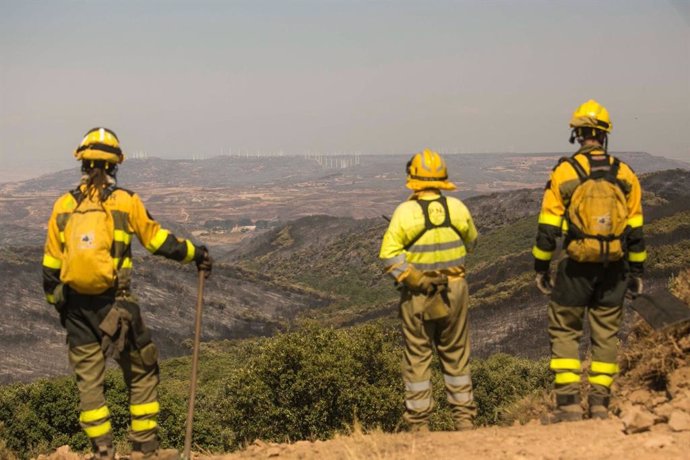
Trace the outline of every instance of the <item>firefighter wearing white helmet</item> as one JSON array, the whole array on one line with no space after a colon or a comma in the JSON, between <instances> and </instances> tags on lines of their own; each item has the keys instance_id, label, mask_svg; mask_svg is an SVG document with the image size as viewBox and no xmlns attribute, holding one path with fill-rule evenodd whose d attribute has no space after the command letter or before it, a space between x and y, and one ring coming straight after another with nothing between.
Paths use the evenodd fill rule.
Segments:
<instances>
[{"instance_id":1,"label":"firefighter wearing white helmet","mask_svg":"<svg viewBox=\"0 0 690 460\"><path fill-rule=\"evenodd\" d=\"M443 196L441 190L455 190L456 186L448 180L446 164L439 154L429 149L414 155L407 165L407 186L414 193L395 210L383 239L379 255L388 274L393 277L401 292L400 313L405 344L402 362L402 376L405 387L405 419L411 430L428 429L429 418L433 410L430 363L435 345L441 363L448 401L451 405L455 428L459 430L471 429L476 412L469 366L468 295L464 264L466 252L474 248L477 238L477 231L467 208L458 198Z\"/></svg>"},{"instance_id":2,"label":"firefighter wearing white helmet","mask_svg":"<svg viewBox=\"0 0 690 460\"><path fill-rule=\"evenodd\" d=\"M117 187L116 175L117 167L124 159L117 136L107 128L94 128L85 135L73 155L82 162L82 181L78 187L57 199L49 222L43 262L43 285L47 301L55 307L66 330L70 363L76 375L80 399L79 421L92 445L95 459L109 460L115 458L110 412L103 395L106 357L113 357L121 367L129 392L131 423L129 437L132 443L131 459L179 459L178 451L159 449L157 417L160 409L157 393L159 379L158 352L143 321L139 307L130 290L130 280L132 272L132 238L135 234L144 247L152 253L184 263L195 262L198 269L210 273L212 262L206 248L176 237L153 220L136 193Z\"/></svg>"},{"instance_id":3,"label":"firefighter wearing white helmet","mask_svg":"<svg viewBox=\"0 0 690 460\"><path fill-rule=\"evenodd\" d=\"M564 158L554 168L546 185L539 219L536 243L533 248L537 288L550 297L548 309L551 350L550 368L554 373L554 388L557 406L549 421L554 422L578 420L584 418L580 400L580 384L583 371L579 351L579 343L586 314L591 332L591 362L587 378L591 388L588 398L588 414L590 418L607 418L612 383L618 371L617 357L618 335L622 316L622 305L627 288L637 295L642 292L642 273L646 255L642 226L641 188L637 177L630 167L607 152L608 136L613 128L607 109L594 100L589 100L576 109L571 119L571 143L578 142L581 148L572 156ZM551 281L549 266L557 245L557 239L563 235L567 257L559 262L555 282Z\"/></svg>"}]
</instances>

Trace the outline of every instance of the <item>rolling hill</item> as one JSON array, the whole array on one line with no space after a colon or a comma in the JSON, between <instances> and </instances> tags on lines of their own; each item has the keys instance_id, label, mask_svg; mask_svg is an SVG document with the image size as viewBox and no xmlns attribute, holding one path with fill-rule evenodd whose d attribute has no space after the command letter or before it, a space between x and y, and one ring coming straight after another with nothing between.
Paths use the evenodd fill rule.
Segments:
<instances>
[{"instance_id":1,"label":"rolling hill","mask_svg":"<svg viewBox=\"0 0 690 460\"><path fill-rule=\"evenodd\" d=\"M204 340L226 339L269 335L292 327L301 320L313 319L323 324L346 326L381 318L396 324L397 295L390 281L382 275L376 253L387 223L381 218L365 219L316 215L298 218L245 239L234 247L214 247L217 264L207 289L204 328ZM546 352L544 300L532 287L531 250L541 191L535 188L468 198L467 202L482 234L476 253L468 257L469 279L472 299L472 340L475 355L484 356L501 351L529 357L542 357ZM4 222L0 252L0 272L6 281L0 288L8 313L0 328L0 347L6 355L0 381L9 382L68 372L63 332L52 309L43 302L40 273L42 231L24 227L21 220ZM193 267L184 267L150 256L140 249L135 252L135 292L164 357L188 353L195 294L195 273ZM690 172L683 170L671 170L644 175L646 221L651 253L647 286L660 285L681 267L689 265L690 244L689 235ZM167 225L180 235L188 235L185 225Z\"/></svg>"}]
</instances>

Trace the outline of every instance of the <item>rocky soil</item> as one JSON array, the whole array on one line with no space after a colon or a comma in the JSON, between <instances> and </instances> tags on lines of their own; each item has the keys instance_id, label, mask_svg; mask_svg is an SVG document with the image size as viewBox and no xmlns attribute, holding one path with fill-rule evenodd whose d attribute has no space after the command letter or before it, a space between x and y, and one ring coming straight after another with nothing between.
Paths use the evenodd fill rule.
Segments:
<instances>
[{"instance_id":1,"label":"rocky soil","mask_svg":"<svg viewBox=\"0 0 690 460\"><path fill-rule=\"evenodd\" d=\"M687 449L690 444L690 430L674 428L668 424L662 424L643 432L628 435L624 430L624 423L617 419L602 421L585 421L543 426L536 421L523 426L503 427L489 427L467 432L438 432L387 434L379 432L367 434L357 433L327 441L303 441L292 444L274 444L257 441L242 451L227 455L195 453L192 458L202 460L267 459L362 460L367 459L390 460L415 460L420 458L484 460L491 459L574 459L578 458L599 459L655 459L662 460L687 458ZM79 460L83 458L64 447L52 455L39 457L40 460Z\"/></svg>"}]
</instances>

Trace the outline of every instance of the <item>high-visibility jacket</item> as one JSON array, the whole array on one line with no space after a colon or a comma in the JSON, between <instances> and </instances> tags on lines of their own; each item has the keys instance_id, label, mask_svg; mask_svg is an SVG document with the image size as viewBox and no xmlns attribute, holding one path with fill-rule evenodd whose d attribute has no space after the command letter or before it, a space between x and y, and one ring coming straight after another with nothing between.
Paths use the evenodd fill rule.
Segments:
<instances>
[{"instance_id":1,"label":"high-visibility jacket","mask_svg":"<svg viewBox=\"0 0 690 460\"><path fill-rule=\"evenodd\" d=\"M464 261L468 248L473 248L477 238L477 231L469 211L459 199L452 197L442 197L438 191L421 191L412 195L411 199L400 204L393 214L388 228L383 238L379 256L386 267L386 271L400 282L410 264L420 271L445 273L459 275L464 273ZM428 213L433 225L427 222L422 204L427 204ZM445 199L446 207L442 204L441 198Z\"/></svg>"},{"instance_id":2,"label":"high-visibility jacket","mask_svg":"<svg viewBox=\"0 0 690 460\"><path fill-rule=\"evenodd\" d=\"M532 253L535 259L535 270L546 272L557 244L557 240L568 227L564 216L574 190L581 183L573 166L566 161L562 161L554 168L546 185L539 219L536 243L533 248ZM628 215L628 227L625 234L624 242L631 271L638 273L643 272L643 265L647 257L643 232L643 217L641 201L641 187L637 176L627 164L621 161L616 178L626 198ZM586 154L594 155L608 155L601 147L582 147L573 157L583 168L590 175L590 165ZM608 154L609 164L613 164L614 158Z\"/></svg>"},{"instance_id":3,"label":"high-visibility jacket","mask_svg":"<svg viewBox=\"0 0 690 460\"><path fill-rule=\"evenodd\" d=\"M132 267L132 254L131 245L132 235L135 234L143 246L154 255L159 255L185 263L191 262L200 251L191 241L177 238L152 218L145 208L139 196L133 192L116 187L103 203L104 208L110 213L113 219L114 229L113 247L111 253L114 265L117 271L118 290L128 290ZM64 231L71 214L77 206L77 200L72 192L68 192L56 200L49 222L42 266L43 270L43 283L46 300L50 303L55 303L53 296L54 289L59 284L65 246L65 238ZM79 188L84 194L84 185Z\"/></svg>"}]
</instances>

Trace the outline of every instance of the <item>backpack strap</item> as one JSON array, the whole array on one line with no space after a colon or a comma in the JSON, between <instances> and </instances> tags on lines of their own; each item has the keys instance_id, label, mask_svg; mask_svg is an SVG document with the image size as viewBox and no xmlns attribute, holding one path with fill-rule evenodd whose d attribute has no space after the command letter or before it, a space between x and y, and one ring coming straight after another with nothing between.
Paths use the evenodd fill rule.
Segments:
<instances>
[{"instance_id":1,"label":"backpack strap","mask_svg":"<svg viewBox=\"0 0 690 460\"><path fill-rule=\"evenodd\" d=\"M109 184L104 190L102 194L102 201L104 201L108 199L112 193L118 189L118 187L114 184Z\"/></svg>"},{"instance_id":2,"label":"backpack strap","mask_svg":"<svg viewBox=\"0 0 690 460\"><path fill-rule=\"evenodd\" d=\"M626 188L624 184L618 177L618 173L620 169L621 162L618 158L607 155L604 155L603 158L594 158L588 153L586 154L590 163L590 168L591 172L590 177L597 179L603 179L619 187L626 197L630 193L626 193ZM613 161L609 161L611 157Z\"/></svg>"},{"instance_id":3,"label":"backpack strap","mask_svg":"<svg viewBox=\"0 0 690 460\"><path fill-rule=\"evenodd\" d=\"M624 183L618 177L618 173L620 168L621 162L618 158L612 157L614 158L607 179L618 186L626 197L630 194L630 187L626 187Z\"/></svg>"},{"instance_id":4,"label":"backpack strap","mask_svg":"<svg viewBox=\"0 0 690 460\"><path fill-rule=\"evenodd\" d=\"M615 172L613 169L614 167L611 162L611 158L607 155L601 155L593 156L589 153L583 154L587 157L590 167L590 177L594 179L604 179L615 184L615 178L617 174L620 161L615 167Z\"/></svg>"},{"instance_id":5,"label":"backpack strap","mask_svg":"<svg viewBox=\"0 0 690 460\"><path fill-rule=\"evenodd\" d=\"M77 204L77 206L79 206L85 197L79 186L69 192L75 200Z\"/></svg>"},{"instance_id":6,"label":"backpack strap","mask_svg":"<svg viewBox=\"0 0 690 460\"><path fill-rule=\"evenodd\" d=\"M416 200L421 207L424 215L425 223L425 228L413 238L408 244L403 247L406 251L417 242L426 232L435 228L448 227L452 229L462 240L462 234L451 222L449 209L446 197L442 195L437 199L433 200ZM429 214L429 205L434 202L440 202L444 209L445 213L444 221L437 225L431 222Z\"/></svg>"},{"instance_id":7,"label":"backpack strap","mask_svg":"<svg viewBox=\"0 0 690 460\"><path fill-rule=\"evenodd\" d=\"M121 189L115 184L109 184L104 190L102 194L102 200L104 201L108 199L112 193L118 190L123 190L131 194L133 193L125 189ZM85 197L85 195L82 191L80 187L77 187L69 192L77 203L77 207L82 202Z\"/></svg>"},{"instance_id":8,"label":"backpack strap","mask_svg":"<svg viewBox=\"0 0 690 460\"><path fill-rule=\"evenodd\" d=\"M575 171L577 175L581 182L582 182L590 177L580 163L576 160L574 156L572 157L566 157L561 160L561 162L564 161L570 164Z\"/></svg>"}]
</instances>

